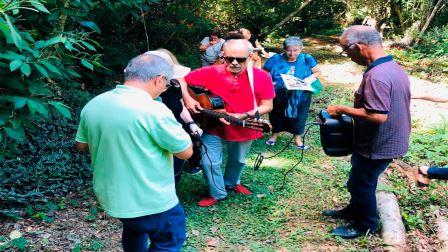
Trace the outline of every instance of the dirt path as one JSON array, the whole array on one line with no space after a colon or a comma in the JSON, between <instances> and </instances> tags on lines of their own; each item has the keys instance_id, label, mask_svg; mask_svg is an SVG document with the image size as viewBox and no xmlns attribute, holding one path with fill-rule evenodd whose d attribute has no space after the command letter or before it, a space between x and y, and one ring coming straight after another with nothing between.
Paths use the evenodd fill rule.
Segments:
<instances>
[{"instance_id":1,"label":"dirt path","mask_svg":"<svg viewBox=\"0 0 448 252\"><path fill-rule=\"evenodd\" d=\"M362 79L363 68L350 61L348 58L343 58L325 57L329 55L337 55L341 50L337 43L337 39L327 39L323 40L315 39L305 39L305 42L309 45L307 49L311 53L319 51L318 55L322 55L320 62L320 67L323 75L329 84L343 84L355 91ZM414 99L411 102L411 108L412 118L416 123L417 127L442 124L448 120L448 103L437 103ZM432 95L448 97L448 83L436 83L413 76L410 76L411 86L411 93L418 95Z\"/></svg>"}]
</instances>

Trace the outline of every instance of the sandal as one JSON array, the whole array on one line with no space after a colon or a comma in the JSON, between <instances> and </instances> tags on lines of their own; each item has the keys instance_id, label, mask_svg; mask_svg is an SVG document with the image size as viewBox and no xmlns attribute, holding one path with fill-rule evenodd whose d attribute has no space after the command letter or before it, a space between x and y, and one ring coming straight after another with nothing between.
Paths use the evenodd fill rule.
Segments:
<instances>
[{"instance_id":1,"label":"sandal","mask_svg":"<svg viewBox=\"0 0 448 252\"><path fill-rule=\"evenodd\" d=\"M308 150L309 148L309 146L303 144L301 145L297 145L296 148L302 150Z\"/></svg>"},{"instance_id":2,"label":"sandal","mask_svg":"<svg viewBox=\"0 0 448 252\"><path fill-rule=\"evenodd\" d=\"M423 173L421 169L420 168L422 167L418 167L417 171L416 182L416 183L418 187L426 189L429 185L429 183L422 182L419 178L428 179L428 175Z\"/></svg>"},{"instance_id":3,"label":"sandal","mask_svg":"<svg viewBox=\"0 0 448 252\"><path fill-rule=\"evenodd\" d=\"M276 143L276 141L270 140L269 140L265 142L266 144L266 145L270 146L274 146Z\"/></svg>"}]
</instances>

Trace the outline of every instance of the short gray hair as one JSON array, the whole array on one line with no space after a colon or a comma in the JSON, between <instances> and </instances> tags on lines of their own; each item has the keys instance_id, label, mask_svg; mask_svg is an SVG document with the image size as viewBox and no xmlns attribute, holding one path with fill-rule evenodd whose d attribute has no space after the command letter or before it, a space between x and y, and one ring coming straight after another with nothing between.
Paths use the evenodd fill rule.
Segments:
<instances>
[{"instance_id":1,"label":"short gray hair","mask_svg":"<svg viewBox=\"0 0 448 252\"><path fill-rule=\"evenodd\" d=\"M235 39L232 38L225 41L222 46L222 51L229 46L247 46L248 53L251 54L253 51L253 47L248 40L244 39L237 38ZM242 44L245 43L245 45Z\"/></svg>"},{"instance_id":2,"label":"short gray hair","mask_svg":"<svg viewBox=\"0 0 448 252\"><path fill-rule=\"evenodd\" d=\"M286 38L283 43L283 48L286 50L288 47L293 46L297 46L301 49L303 48L303 44L301 38L297 36L292 36L287 38Z\"/></svg>"},{"instance_id":3,"label":"short gray hair","mask_svg":"<svg viewBox=\"0 0 448 252\"><path fill-rule=\"evenodd\" d=\"M345 37L346 40L348 45L352 44L361 43L369 46L373 46L382 45L382 40L381 36L379 32L373 28L367 26L355 25L357 26L352 26L346 29L341 36L341 37Z\"/></svg>"},{"instance_id":4,"label":"short gray hair","mask_svg":"<svg viewBox=\"0 0 448 252\"><path fill-rule=\"evenodd\" d=\"M125 81L134 80L139 80L143 82L146 82L160 75L164 75L167 79L171 79L173 75L173 69L171 64L166 60L159 56L155 55L140 55L130 60L124 72L125 72L124 77Z\"/></svg>"}]
</instances>

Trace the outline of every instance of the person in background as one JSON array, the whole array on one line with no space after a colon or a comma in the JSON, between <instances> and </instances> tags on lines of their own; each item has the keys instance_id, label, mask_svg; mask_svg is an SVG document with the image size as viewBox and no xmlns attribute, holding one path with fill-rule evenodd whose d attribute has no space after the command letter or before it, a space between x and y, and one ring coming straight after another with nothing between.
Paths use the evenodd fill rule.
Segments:
<instances>
[{"instance_id":1,"label":"person in background","mask_svg":"<svg viewBox=\"0 0 448 252\"><path fill-rule=\"evenodd\" d=\"M173 154L177 157L185 160L191 157L193 151L190 137L176 120L171 111L162 103L155 100L170 86L169 79L183 77L185 71L179 71L180 66L174 65L160 56L152 55L139 55L131 60L126 67L123 85L117 85L115 89L99 95L89 101L81 111L79 127L76 136L76 147L81 151L89 151L91 156L91 164L93 172L93 188L98 201L107 214L120 220L123 224L122 244L125 252L148 251L148 238L150 241L149 251L180 251L186 239L186 231L185 214L176 194L173 167Z\"/></svg>"},{"instance_id":2,"label":"person in background","mask_svg":"<svg viewBox=\"0 0 448 252\"><path fill-rule=\"evenodd\" d=\"M175 118L186 130L191 132L192 137L199 137L202 135L203 131L192 118L189 112L185 107L182 100L182 95L179 82L175 79L171 79L170 83L171 85L167 90L160 95L163 103L172 111ZM190 68L180 65L176 57L168 50L162 48L155 51L149 51L144 54L149 55L155 55L163 58L175 66L180 73L181 71L184 76L192 70ZM189 159L190 168L185 170L185 172L194 174L200 171L199 162L191 162L190 160L195 161L200 160L200 149L197 145L193 145L193 156ZM184 171L185 160L173 156L174 164L175 181L177 185L181 179L182 172Z\"/></svg>"},{"instance_id":3,"label":"person in background","mask_svg":"<svg viewBox=\"0 0 448 252\"><path fill-rule=\"evenodd\" d=\"M203 38L200 43L199 48L202 53L201 58L201 62L202 66L208 66L216 64L214 63L219 63L220 58L219 57L223 43L225 42L224 39L223 39L219 37L219 33L217 30L213 30L209 36Z\"/></svg>"},{"instance_id":4,"label":"person in background","mask_svg":"<svg viewBox=\"0 0 448 252\"><path fill-rule=\"evenodd\" d=\"M416 95L412 94L412 99L418 99L435 102L442 103L447 103L448 101L448 95L443 96L441 95L430 95L426 94L420 95Z\"/></svg>"},{"instance_id":5,"label":"person in background","mask_svg":"<svg viewBox=\"0 0 448 252\"><path fill-rule=\"evenodd\" d=\"M320 77L320 72L317 62L314 57L309 54L302 52L303 44L299 37L294 36L286 38L283 44L284 52L273 56L264 64L263 69L269 72L275 85L276 98L274 100L274 107L272 111L269 115L270 121L273 127L271 136L265 144L274 146L280 133L284 131L294 134L295 144L300 150L309 148L303 144L301 136L304 132L304 128L312 98L312 92L300 90L287 90L280 74L292 75L302 80L310 76Z\"/></svg>"},{"instance_id":6,"label":"person in background","mask_svg":"<svg viewBox=\"0 0 448 252\"><path fill-rule=\"evenodd\" d=\"M328 106L327 110L330 115L335 117L345 114L354 118L354 148L351 160L351 168L347 184L350 195L350 202L345 208L338 210L324 210L323 215L333 218L351 220L350 224L334 229L331 234L347 239L354 238L378 231L378 218L375 192L377 187L378 178L385 170L393 159L404 156L408 149L411 126L410 103L410 84L409 77L400 65L394 61L392 56L386 54L383 48L380 33L373 28L366 26L358 25L347 28L340 37L341 55L345 54L353 61L358 64L367 67L363 76L363 80L355 94L354 107L339 105Z\"/></svg>"},{"instance_id":7,"label":"person in background","mask_svg":"<svg viewBox=\"0 0 448 252\"><path fill-rule=\"evenodd\" d=\"M428 166L420 166L417 170L416 179L417 185L423 189L427 189L428 185L429 185L430 179L444 180L448 180L448 167ZM412 99L418 99L442 103L448 103L448 96L434 95L416 95L412 94Z\"/></svg>"},{"instance_id":8,"label":"person in background","mask_svg":"<svg viewBox=\"0 0 448 252\"><path fill-rule=\"evenodd\" d=\"M223 57L225 64L200 68L189 73L185 78L180 80L183 95L186 106L190 111L197 113L202 109L199 103L188 94L187 85L197 86L205 88L213 94L221 97L225 105L225 109L229 115L240 119L255 118L271 111L274 94L272 81L269 75L264 71L247 67L248 60L250 53L248 41L241 39L228 39L223 47ZM220 124L213 128L206 130L202 137L203 144L202 153L202 164L204 176L208 185L208 196L199 201L198 205L202 207L208 207L227 197L227 191L233 191L245 195L253 194L250 190L241 184L240 180L245 164L245 159L253 140L260 138L262 134L254 130L230 124L222 119ZM227 161L224 175L222 169L224 145L227 145ZM248 75L248 69L253 72L253 92Z\"/></svg>"},{"instance_id":9,"label":"person in background","mask_svg":"<svg viewBox=\"0 0 448 252\"><path fill-rule=\"evenodd\" d=\"M261 67L261 57L260 57L258 52L261 52L263 49L261 45L258 41L258 40L253 33L252 35L251 33L248 29L242 28L239 29L239 33L241 33L247 41L249 41L252 47L252 51L251 58L253 62L253 66L260 69Z\"/></svg>"}]
</instances>

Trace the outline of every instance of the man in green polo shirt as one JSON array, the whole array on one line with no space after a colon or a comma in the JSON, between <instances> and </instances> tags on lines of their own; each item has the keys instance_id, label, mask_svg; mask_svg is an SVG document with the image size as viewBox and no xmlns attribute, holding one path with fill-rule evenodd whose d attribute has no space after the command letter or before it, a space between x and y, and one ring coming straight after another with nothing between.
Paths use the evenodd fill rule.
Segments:
<instances>
[{"instance_id":1,"label":"man in green polo shirt","mask_svg":"<svg viewBox=\"0 0 448 252\"><path fill-rule=\"evenodd\" d=\"M126 67L124 85L117 85L115 89L99 95L93 99L83 108L75 144L80 151L90 151L93 171L93 181L94 191L100 204L109 215L120 219L123 223L123 232L122 243L125 251L148 251L148 237L153 250L180 251L186 237L185 215L175 192L175 187L172 154L181 159L188 159L192 154L192 147L190 137L176 120L170 110L162 103L154 100L169 87L169 79L183 77L187 72L179 65L175 65L156 55L140 55L131 60Z\"/></svg>"}]
</instances>

